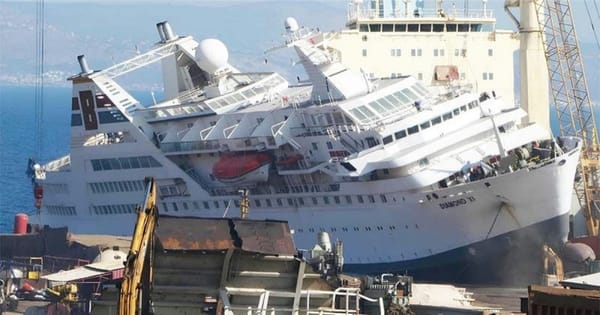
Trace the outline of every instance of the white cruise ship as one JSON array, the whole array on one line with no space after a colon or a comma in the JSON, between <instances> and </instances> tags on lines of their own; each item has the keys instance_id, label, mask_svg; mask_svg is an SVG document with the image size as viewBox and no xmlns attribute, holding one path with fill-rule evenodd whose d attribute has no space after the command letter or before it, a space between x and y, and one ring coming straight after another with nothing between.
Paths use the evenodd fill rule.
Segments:
<instances>
[{"instance_id":1,"label":"white cruise ship","mask_svg":"<svg viewBox=\"0 0 600 315\"><path fill-rule=\"evenodd\" d=\"M411 76L372 80L363 73L346 68L324 34L299 27L291 17L286 21L288 38L284 46L294 48L310 80L291 83L276 73L243 73L228 63L228 49L217 39L194 40L191 36L177 36L166 21L156 25L161 39L153 49L102 71L91 71L80 56L81 73L70 78L73 83L70 154L44 165L34 165L35 191L40 223L56 227L66 226L74 233L132 234L135 218L135 205L143 199L143 179L149 175L158 179L161 215L217 217L238 216L239 190L250 190L250 218L288 220L298 249L311 249L319 232L324 231L344 242L345 271L362 273L409 272L421 279L438 277L445 268L459 274L467 268L470 275L489 268L516 248L540 248L541 243L559 244L566 239L572 184L581 144L577 138L553 139L548 131L536 124L519 124L526 112L503 100L492 90L478 94L451 84L441 94ZM157 104L142 105L113 80L120 75L157 62L162 64L165 99Z\"/></svg>"}]
</instances>

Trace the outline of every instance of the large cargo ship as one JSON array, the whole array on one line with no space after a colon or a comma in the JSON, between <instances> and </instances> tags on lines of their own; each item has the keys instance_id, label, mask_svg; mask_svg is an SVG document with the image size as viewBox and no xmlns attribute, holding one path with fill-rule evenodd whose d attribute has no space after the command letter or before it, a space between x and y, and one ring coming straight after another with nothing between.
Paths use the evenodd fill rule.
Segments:
<instances>
[{"instance_id":1,"label":"large cargo ship","mask_svg":"<svg viewBox=\"0 0 600 315\"><path fill-rule=\"evenodd\" d=\"M188 36L177 36L167 22L156 24L160 40L152 50L101 71L92 71L80 55L81 73L68 78L73 83L70 154L43 165L32 164L40 223L52 226L68 226L71 232L84 233L132 234L135 217L135 205L141 201L144 177L152 176L157 179L162 215L215 217L236 216L240 189L251 192L249 218L288 220L298 249L310 249L320 231L344 241L345 271L361 273L410 272L419 279L437 279L450 274L436 271L452 270L451 274L488 275L491 267L516 249L540 248L543 243L558 245L566 240L572 184L581 145L577 138L554 138L546 128L534 123L520 124L527 112L502 99L495 90L473 92L470 86L458 82L433 88L414 77L402 75L376 79L342 65L339 52L327 44L333 35L298 27L294 19L287 18L285 48L294 49L309 79L291 83L278 73L242 72L228 63L228 49L217 39L196 40ZM141 104L114 80L120 75L161 62L165 99L155 104Z\"/></svg>"}]
</instances>

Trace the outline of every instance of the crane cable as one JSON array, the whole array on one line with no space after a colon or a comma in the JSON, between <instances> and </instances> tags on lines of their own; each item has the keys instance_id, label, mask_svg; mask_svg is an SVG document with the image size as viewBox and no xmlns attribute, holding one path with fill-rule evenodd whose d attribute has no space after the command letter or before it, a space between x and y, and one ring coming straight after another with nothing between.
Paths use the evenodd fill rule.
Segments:
<instances>
[{"instance_id":1,"label":"crane cable","mask_svg":"<svg viewBox=\"0 0 600 315\"><path fill-rule=\"evenodd\" d=\"M600 50L600 42L599 42L597 33L595 29L588 5L588 1L586 0L584 2L586 10L591 27L594 34L595 40L598 47ZM600 19L600 14L598 10L598 8L596 4L596 1L594 0L594 4L596 11L596 12Z\"/></svg>"},{"instance_id":2,"label":"crane cable","mask_svg":"<svg viewBox=\"0 0 600 315\"><path fill-rule=\"evenodd\" d=\"M35 145L34 154L35 158L40 159L42 152L42 129L44 102L44 59L45 41L44 37L45 21L45 5L44 0L38 0L36 3L36 15L35 66L35 89L34 96L35 112L34 116L35 120Z\"/></svg>"}]
</instances>

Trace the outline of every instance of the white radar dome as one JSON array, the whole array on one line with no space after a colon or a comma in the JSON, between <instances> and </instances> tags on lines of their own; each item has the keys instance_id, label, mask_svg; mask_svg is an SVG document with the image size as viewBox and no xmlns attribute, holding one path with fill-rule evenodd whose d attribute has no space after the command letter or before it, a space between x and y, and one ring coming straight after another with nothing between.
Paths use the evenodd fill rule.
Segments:
<instances>
[{"instance_id":1,"label":"white radar dome","mask_svg":"<svg viewBox=\"0 0 600 315\"><path fill-rule=\"evenodd\" d=\"M285 20L285 29L288 31L294 32L298 30L299 29L298 24L295 18L291 17L287 17Z\"/></svg>"},{"instance_id":2,"label":"white radar dome","mask_svg":"<svg viewBox=\"0 0 600 315\"><path fill-rule=\"evenodd\" d=\"M210 73L214 73L228 65L228 52L227 48L224 43L217 39L208 38L201 41L196 49L196 53L195 57L200 67L204 70Z\"/></svg>"},{"instance_id":3,"label":"white radar dome","mask_svg":"<svg viewBox=\"0 0 600 315\"><path fill-rule=\"evenodd\" d=\"M354 4L362 4L363 1L361 0L354 0Z\"/></svg>"}]
</instances>

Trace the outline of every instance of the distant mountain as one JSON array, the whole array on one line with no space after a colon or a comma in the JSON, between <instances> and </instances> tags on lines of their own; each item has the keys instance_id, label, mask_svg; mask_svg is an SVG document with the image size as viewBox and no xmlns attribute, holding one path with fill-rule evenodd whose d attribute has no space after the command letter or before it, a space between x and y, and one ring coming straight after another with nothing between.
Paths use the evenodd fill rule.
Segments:
<instances>
[{"instance_id":1,"label":"distant mountain","mask_svg":"<svg viewBox=\"0 0 600 315\"><path fill-rule=\"evenodd\" d=\"M143 3L139 2L117 3L87 2L47 2L45 6L45 18L46 24L44 58L46 84L66 84L65 77L80 71L75 56L85 54L91 68L101 69L134 56L136 52L148 50L159 38L154 24L168 19L176 33L182 35L193 35L196 39L219 38L228 46L231 63L242 69L252 71L259 70L264 71L275 70L289 73L291 53L275 53L269 56L262 55L266 49L281 44L285 18L294 15L301 25L329 30L340 29L345 23L346 1L315 2L311 1L241 2L228 1L183 3ZM36 9L34 2L0 2L0 83L31 84L35 71ZM134 75L132 80L147 78L148 75ZM143 82L146 87L153 86L155 82Z\"/></svg>"},{"instance_id":2,"label":"distant mountain","mask_svg":"<svg viewBox=\"0 0 600 315\"><path fill-rule=\"evenodd\" d=\"M253 71L278 71L293 79L303 71L298 67L291 69L291 61L297 59L290 50L277 52L264 56L264 50L282 44L283 24L286 17L294 16L301 25L312 28L317 27L326 30L340 30L345 26L347 0L293 1L261 1L255 0L219 1L175 0L167 3L160 1L151 2L136 0L106 2L95 0L45 1L45 79L47 85L67 85L65 78L80 71L75 56L85 54L91 67L95 69L101 69L134 56L136 52L148 50L159 38L154 24L168 19L177 34L193 36L197 39L218 38L228 46L231 63L242 70ZM1 1L0 6L0 84L30 84L34 82L35 64L35 2L19 2ZM598 90L600 79L600 52L582 1L576 1L571 3L577 22L577 29L590 87L594 91ZM159 82L147 78L158 78L159 65L144 72L134 73L122 79L129 88L144 89L159 89ZM490 1L488 5L498 20L498 28L515 29L515 25L503 11L503 1ZM461 7L460 1L456 1L456 9ZM470 5L480 4L472 0Z\"/></svg>"}]
</instances>

